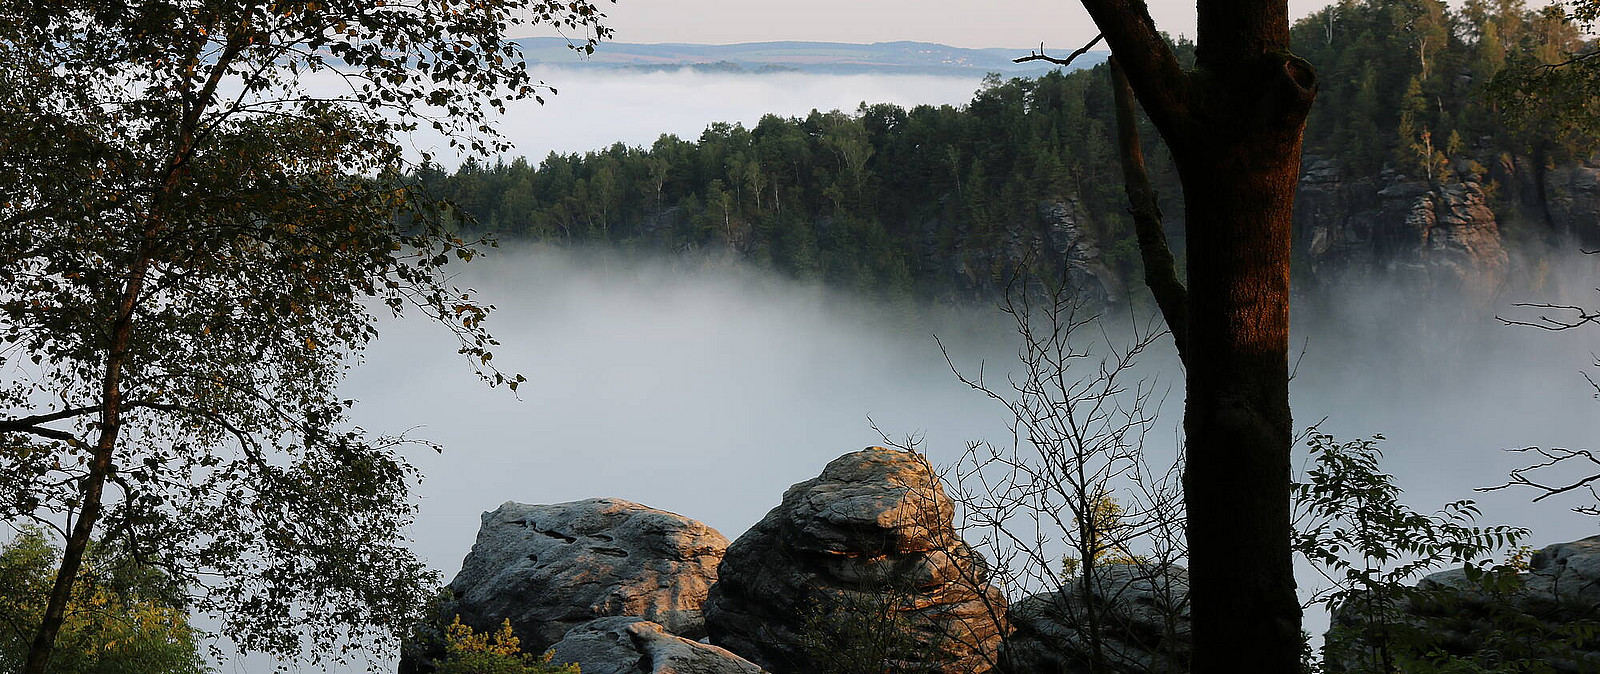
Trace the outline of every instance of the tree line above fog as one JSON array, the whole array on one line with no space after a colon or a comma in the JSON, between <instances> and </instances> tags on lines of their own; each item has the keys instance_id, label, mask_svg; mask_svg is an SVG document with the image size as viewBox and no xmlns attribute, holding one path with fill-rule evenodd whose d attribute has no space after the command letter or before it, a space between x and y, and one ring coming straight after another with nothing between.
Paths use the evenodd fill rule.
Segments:
<instances>
[{"instance_id":1,"label":"tree line above fog","mask_svg":"<svg viewBox=\"0 0 1600 674\"><path fill-rule=\"evenodd\" d=\"M487 164L470 160L453 173L428 170L417 176L424 185L457 205L468 228L497 233L503 240L598 244L669 252L723 251L792 276L885 297L958 297L988 294L1019 270L1059 276L1070 243L1040 247L1038 241L1066 235L1094 242L1088 255L1123 287L1137 287L1138 254L1116 152L1114 111L1108 69L1101 67L1006 80L992 74L965 106L864 104L852 113L815 111L802 118L767 115L753 127L715 122L693 141L666 134L648 148L615 145L600 151ZM1522 166L1542 195L1547 170L1583 159L1595 150L1594 130L1512 90L1499 75L1558 61L1583 46L1584 35L1556 11L1527 9L1520 0L1471 0L1458 12L1435 0L1344 0L1302 20L1294 28L1295 50L1319 69L1321 90L1306 129L1305 154L1333 160L1340 175L1353 179L1387 174L1439 185L1468 180L1483 184L1506 240L1549 242L1549 215L1517 190L1498 190L1491 165ZM1163 148L1153 148L1150 171L1166 214L1181 213L1179 180ZM1181 59L1192 63L1194 44L1181 38L1174 44Z\"/></svg>"}]
</instances>

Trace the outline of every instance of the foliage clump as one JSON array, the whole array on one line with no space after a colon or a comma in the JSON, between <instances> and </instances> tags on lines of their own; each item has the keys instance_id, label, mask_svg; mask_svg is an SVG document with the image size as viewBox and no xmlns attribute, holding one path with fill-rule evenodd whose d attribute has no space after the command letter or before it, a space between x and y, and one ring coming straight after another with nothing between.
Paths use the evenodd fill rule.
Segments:
<instances>
[{"instance_id":1,"label":"foliage clump","mask_svg":"<svg viewBox=\"0 0 1600 674\"><path fill-rule=\"evenodd\" d=\"M81 570L52 661L52 674L208 674L211 670L200 653L201 633L190 625L187 612L183 608L183 594L163 574L102 546L94 546ZM0 671L20 672L55 576L54 562L60 551L41 530L26 527L10 542L0 546Z\"/></svg>"},{"instance_id":2,"label":"foliage clump","mask_svg":"<svg viewBox=\"0 0 1600 674\"><path fill-rule=\"evenodd\" d=\"M448 231L433 197L398 177L420 165L406 150L406 135L423 127L443 136L452 152L486 154L507 148L491 124L507 101L542 96L507 32L529 24L557 25L596 40L609 34L598 7L587 0L441 0L397 6L378 0L118 3L0 1L0 369L0 520L13 524L69 522L56 577L23 672L45 674L85 548L96 536L158 566L197 593L187 608L216 617L227 635L244 650L323 660L371 650L411 621L433 575L402 542L414 510L407 489L418 478L398 439L375 436L353 425L338 384L377 333L378 316L422 313L454 331L460 352L489 383L515 389L523 378L495 370L484 319L491 307L451 284L445 265L474 258L477 245Z\"/></svg>"},{"instance_id":3,"label":"foliage clump","mask_svg":"<svg viewBox=\"0 0 1600 674\"><path fill-rule=\"evenodd\" d=\"M552 665L552 652L536 655L522 652L519 638L514 635L508 618L494 633L480 633L460 622L458 615L444 630L446 656L437 665L439 674L581 674L577 664Z\"/></svg>"},{"instance_id":4,"label":"foliage clump","mask_svg":"<svg viewBox=\"0 0 1600 674\"><path fill-rule=\"evenodd\" d=\"M1450 502L1432 514L1419 513L1401 501L1402 491L1380 467L1382 436L1342 443L1327 434L1313 431L1307 440L1313 465L1294 488L1298 519L1293 543L1332 586L1316 592L1312 602L1328 605L1335 617L1322 652L1324 672L1343 674L1554 672L1553 663L1578 661L1581 649L1593 648L1596 622L1550 623L1518 608L1528 550L1518 544L1530 532L1522 527L1473 525L1480 511L1472 500ZM1451 568L1463 569L1457 580L1418 579L1425 574ZM1468 634L1468 644L1451 636Z\"/></svg>"}]
</instances>

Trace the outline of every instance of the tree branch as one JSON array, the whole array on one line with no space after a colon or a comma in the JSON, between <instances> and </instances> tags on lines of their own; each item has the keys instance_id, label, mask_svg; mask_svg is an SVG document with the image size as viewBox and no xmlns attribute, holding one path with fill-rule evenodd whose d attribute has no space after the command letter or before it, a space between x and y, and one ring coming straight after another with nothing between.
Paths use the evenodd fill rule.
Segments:
<instances>
[{"instance_id":1,"label":"tree branch","mask_svg":"<svg viewBox=\"0 0 1600 674\"><path fill-rule=\"evenodd\" d=\"M10 432L17 433L24 433L61 441L71 444L84 444L81 440L69 432L46 428L29 426L13 428L0 427L0 433Z\"/></svg>"},{"instance_id":2,"label":"tree branch","mask_svg":"<svg viewBox=\"0 0 1600 674\"><path fill-rule=\"evenodd\" d=\"M40 424L78 416L96 413L100 411L100 406L84 406L86 407L68 408L52 413L0 420L0 431L20 430Z\"/></svg>"},{"instance_id":3,"label":"tree branch","mask_svg":"<svg viewBox=\"0 0 1600 674\"><path fill-rule=\"evenodd\" d=\"M1518 453L1535 453L1541 456L1544 460L1511 471L1509 480L1505 483L1491 487L1476 488L1483 492L1502 490L1515 486L1532 488L1543 493L1531 499L1534 503L1552 496L1587 488L1593 491L1592 484L1600 480L1600 472L1591 473L1566 484L1553 484L1542 481L1529 475L1540 470L1571 462L1580 463L1586 461L1592 468L1600 468L1600 456L1589 450L1558 448L1525 447L1506 450ZM1574 509L1580 513L1584 510Z\"/></svg>"},{"instance_id":4,"label":"tree branch","mask_svg":"<svg viewBox=\"0 0 1600 674\"><path fill-rule=\"evenodd\" d=\"M1013 59L1013 63L1022 63L1034 61L1044 61L1062 66L1068 66L1077 58L1086 53L1104 39L1104 35L1100 34L1084 46L1073 52L1064 59L1048 56L1045 52L1043 42L1038 52L1032 52L1029 56Z\"/></svg>"},{"instance_id":5,"label":"tree branch","mask_svg":"<svg viewBox=\"0 0 1600 674\"><path fill-rule=\"evenodd\" d=\"M1187 291L1177 274L1175 260L1165 235L1162 216L1145 165L1137 122L1133 92L1117 56L1109 59L1115 97L1118 143L1130 213L1133 218L1143 266L1145 283L1151 291L1174 339L1181 360L1187 361Z\"/></svg>"},{"instance_id":6,"label":"tree branch","mask_svg":"<svg viewBox=\"0 0 1600 674\"><path fill-rule=\"evenodd\" d=\"M1588 324L1600 325L1600 311L1591 310L1575 305L1559 305L1547 303L1515 303L1513 307L1564 312L1567 316L1558 316L1554 318L1541 314L1534 320L1519 320L1496 317L1503 325L1529 327L1552 331L1558 331L1572 329Z\"/></svg>"},{"instance_id":7,"label":"tree branch","mask_svg":"<svg viewBox=\"0 0 1600 674\"><path fill-rule=\"evenodd\" d=\"M1143 0L1082 0L1083 5L1103 34L1114 55L1120 58L1136 95L1148 115L1168 140L1183 136L1179 132L1189 114L1189 81L1167 42L1157 29Z\"/></svg>"}]
</instances>

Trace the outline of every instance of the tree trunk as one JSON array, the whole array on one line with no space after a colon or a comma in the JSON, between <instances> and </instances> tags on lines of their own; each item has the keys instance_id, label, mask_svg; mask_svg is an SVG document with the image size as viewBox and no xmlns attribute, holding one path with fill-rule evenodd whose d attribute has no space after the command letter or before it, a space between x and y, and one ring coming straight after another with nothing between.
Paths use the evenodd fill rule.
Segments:
<instances>
[{"instance_id":1,"label":"tree trunk","mask_svg":"<svg viewBox=\"0 0 1600 674\"><path fill-rule=\"evenodd\" d=\"M121 428L122 397L121 382L132 333L133 314L138 302L149 267L149 257L142 252L130 270L130 276L118 306L118 313L113 324L105 371L101 384L100 432L89 463L89 471L80 489L82 499L81 510L64 547L63 556L47 605L26 660L23 674L45 674L58 633L63 624L75 581L101 512L105 481L114 469L114 452Z\"/></svg>"},{"instance_id":2,"label":"tree trunk","mask_svg":"<svg viewBox=\"0 0 1600 674\"><path fill-rule=\"evenodd\" d=\"M1289 674L1299 671L1302 640L1291 549L1290 454L1293 433L1288 398L1290 237L1304 123L1316 90L1314 69L1289 52L1287 3L1280 0L1199 0L1196 69L1185 72L1139 0L1082 0L1114 51L1118 89L1123 77L1167 143L1179 171L1185 196L1187 288L1173 282L1173 269L1146 269L1146 278L1173 333L1186 369L1186 465L1183 479L1187 517L1194 674ZM1159 218L1139 180L1142 166L1130 104L1119 102L1121 144L1146 267L1171 265Z\"/></svg>"},{"instance_id":3,"label":"tree trunk","mask_svg":"<svg viewBox=\"0 0 1600 674\"><path fill-rule=\"evenodd\" d=\"M1289 262L1292 202L1299 172L1299 142L1290 145L1242 137L1216 144L1213 151L1180 163L1187 216L1188 305L1186 339L1187 400L1185 410L1186 466L1183 480L1187 509L1195 674L1256 672L1282 674L1298 671L1301 648L1300 610L1292 568L1290 496L1290 451L1293 433L1288 396Z\"/></svg>"}]
</instances>

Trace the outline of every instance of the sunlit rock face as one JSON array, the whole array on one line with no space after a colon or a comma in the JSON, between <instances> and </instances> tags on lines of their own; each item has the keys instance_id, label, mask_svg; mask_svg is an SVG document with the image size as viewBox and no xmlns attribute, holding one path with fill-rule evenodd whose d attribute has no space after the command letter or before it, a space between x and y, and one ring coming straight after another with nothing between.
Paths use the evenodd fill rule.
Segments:
<instances>
[{"instance_id":1,"label":"sunlit rock face","mask_svg":"<svg viewBox=\"0 0 1600 674\"><path fill-rule=\"evenodd\" d=\"M509 502L483 515L478 537L451 586L461 621L480 631L491 631L508 618L525 651L538 654L563 638L570 628L606 616L633 616L658 623L669 632L692 639L705 636L702 606L729 541L716 530L683 516L616 498L597 498L561 504L531 505Z\"/></svg>"},{"instance_id":2,"label":"sunlit rock face","mask_svg":"<svg viewBox=\"0 0 1600 674\"><path fill-rule=\"evenodd\" d=\"M1014 603L1007 617L1013 629L1002 648L1002 671L1011 674L1061 674L1096 671L1130 674L1187 672L1191 640L1187 570L1178 565L1163 567L1147 563L1120 563L1098 565L1092 584L1080 576L1056 591L1034 595Z\"/></svg>"},{"instance_id":3,"label":"sunlit rock face","mask_svg":"<svg viewBox=\"0 0 1600 674\"><path fill-rule=\"evenodd\" d=\"M713 642L780 674L838 671L844 659L861 659L864 667L892 660L892 670L967 674L992 670L1003 628L1004 598L988 582L983 559L960 539L952 524L953 505L925 459L914 453L875 447L845 455L829 463L819 477L791 486L778 506L730 546L706 604L706 623Z\"/></svg>"},{"instance_id":4,"label":"sunlit rock face","mask_svg":"<svg viewBox=\"0 0 1600 674\"><path fill-rule=\"evenodd\" d=\"M1465 569L1453 569L1428 575L1418 583L1418 588L1435 592L1401 601L1392 614L1360 602L1359 596L1339 607L1332 616L1334 630L1358 631L1372 622L1366 615L1392 615L1395 622L1419 629L1432 640L1425 647L1458 656L1531 661L1548 665L1557 674L1592 674L1600 671L1600 640L1592 632L1600 627L1600 535L1548 546L1530 556L1527 569L1511 584L1475 582ZM1334 632L1330 632L1330 647L1325 653L1326 667L1330 672L1362 671L1361 667L1374 659L1374 651L1357 644L1334 649ZM1561 631L1578 625L1590 625L1588 636Z\"/></svg>"},{"instance_id":5,"label":"sunlit rock face","mask_svg":"<svg viewBox=\"0 0 1600 674\"><path fill-rule=\"evenodd\" d=\"M765 674L759 667L722 648L689 640L669 633L661 625L635 617L609 617L599 619L574 627L552 649L552 664L577 664L583 674Z\"/></svg>"}]
</instances>

